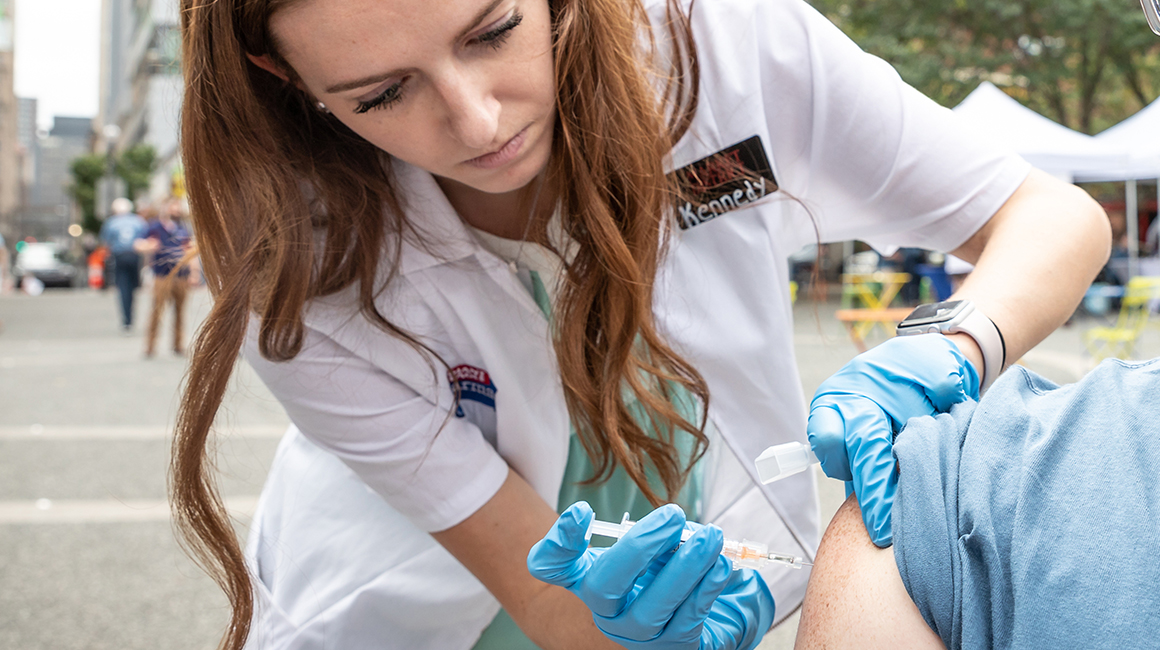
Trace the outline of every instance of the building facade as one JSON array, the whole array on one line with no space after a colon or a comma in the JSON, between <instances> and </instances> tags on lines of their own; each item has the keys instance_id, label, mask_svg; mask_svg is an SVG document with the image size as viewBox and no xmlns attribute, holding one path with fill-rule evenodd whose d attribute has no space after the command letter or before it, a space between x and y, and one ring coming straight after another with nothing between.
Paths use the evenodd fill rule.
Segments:
<instances>
[{"instance_id":1,"label":"building facade","mask_svg":"<svg viewBox=\"0 0 1160 650\"><path fill-rule=\"evenodd\" d=\"M0 0L0 234L4 235L6 240L11 240L15 235L12 225L13 216L19 202L19 171L17 128L18 105L14 92L14 59L13 54L14 0Z\"/></svg>"},{"instance_id":2,"label":"building facade","mask_svg":"<svg viewBox=\"0 0 1160 650\"><path fill-rule=\"evenodd\" d=\"M46 136L38 138L36 159L34 176L35 180L29 191L29 204L36 206L52 206L55 212L63 206L66 210L70 206L71 200L68 189L72 181L70 169L72 160L90 152L92 119L86 118L55 116L53 126Z\"/></svg>"},{"instance_id":3,"label":"building facade","mask_svg":"<svg viewBox=\"0 0 1160 650\"><path fill-rule=\"evenodd\" d=\"M161 199L170 193L175 175L180 173L180 153L178 149L178 133L182 88L179 59L180 47L178 4L175 0L102 0L102 36L100 109L94 131L98 136L98 152L119 154L141 143L154 147L158 163L147 197L137 198ZM106 189L97 213L104 215L114 192Z\"/></svg>"},{"instance_id":4,"label":"building facade","mask_svg":"<svg viewBox=\"0 0 1160 650\"><path fill-rule=\"evenodd\" d=\"M12 221L18 237L33 237L42 241L68 241L68 226L80 220L69 190L73 180L71 172L72 160L91 152L93 139L91 118L66 117L56 116L51 130L46 134L35 134L30 152L32 156L31 183L24 187L23 200Z\"/></svg>"},{"instance_id":5,"label":"building facade","mask_svg":"<svg viewBox=\"0 0 1160 650\"><path fill-rule=\"evenodd\" d=\"M30 191L36 180L36 166L38 149L37 100L33 98L21 98L17 97L17 151L19 171L19 190L18 205L26 205L30 199Z\"/></svg>"}]
</instances>

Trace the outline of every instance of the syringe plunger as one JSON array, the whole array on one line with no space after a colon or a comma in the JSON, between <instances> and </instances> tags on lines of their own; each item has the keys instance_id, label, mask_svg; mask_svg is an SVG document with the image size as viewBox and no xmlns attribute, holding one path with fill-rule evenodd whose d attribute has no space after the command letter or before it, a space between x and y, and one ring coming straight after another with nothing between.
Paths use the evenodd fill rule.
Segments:
<instances>
[{"instance_id":1,"label":"syringe plunger","mask_svg":"<svg viewBox=\"0 0 1160 650\"><path fill-rule=\"evenodd\" d=\"M589 540L592 534L618 539L624 535L635 522L630 521L627 511L619 524L597 520L594 519L585 538Z\"/></svg>"}]
</instances>

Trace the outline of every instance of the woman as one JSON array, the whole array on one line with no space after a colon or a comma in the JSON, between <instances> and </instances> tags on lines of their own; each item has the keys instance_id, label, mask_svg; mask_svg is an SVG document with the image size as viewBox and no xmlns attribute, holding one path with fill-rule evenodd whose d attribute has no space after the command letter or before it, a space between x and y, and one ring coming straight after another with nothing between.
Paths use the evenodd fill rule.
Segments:
<instances>
[{"instance_id":1,"label":"woman","mask_svg":"<svg viewBox=\"0 0 1160 650\"><path fill-rule=\"evenodd\" d=\"M806 242L850 239L952 250L980 266L962 292L1000 326L1013 360L1064 319L1107 254L1106 224L1088 197L983 144L799 1L724 0L687 6L672 0L448 0L437 7L419 0L185 0L183 143L194 223L215 308L198 338L176 436L172 476L174 508L186 538L231 599L234 614L224 647L239 648L250 634L261 647L520 647L521 631L542 647L615 647L593 623L591 595L600 592L599 572L567 585L587 600L532 578L526 553L570 503L585 498L605 520L675 500L695 519L785 551L811 557L819 534L814 484L804 475L767 487L756 484L751 461L767 444L801 439L806 420L792 352L786 257ZM248 569L212 485L205 454L208 433L240 349L284 406L294 424L279 449L251 531ZM708 525L670 561L691 597L657 607L685 611L693 644L748 648L801 601L807 576L790 570L724 572L712 557L722 532ZM865 446L833 425L837 413L869 411L849 394L870 394L897 416L887 397L922 388L926 370L969 376L984 358L970 337L960 334L906 348L910 365L887 380L874 360L838 378L814 432L819 449L855 449L846 467L866 510L889 514L889 493L877 488L890 451L876 432ZM686 515L668 506L634 537L682 528ZM617 567L633 577L653 559L621 541ZM609 633L622 646L647 637L622 625ZM857 390L859 376L884 388Z\"/></svg>"}]
</instances>

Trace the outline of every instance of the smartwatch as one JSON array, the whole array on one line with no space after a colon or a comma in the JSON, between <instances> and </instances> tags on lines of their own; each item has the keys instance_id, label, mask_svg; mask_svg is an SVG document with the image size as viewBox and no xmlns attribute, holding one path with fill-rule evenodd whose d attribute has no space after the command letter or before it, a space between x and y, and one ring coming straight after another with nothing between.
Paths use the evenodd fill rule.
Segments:
<instances>
[{"instance_id":1,"label":"smartwatch","mask_svg":"<svg viewBox=\"0 0 1160 650\"><path fill-rule=\"evenodd\" d=\"M1004 368L1006 355L1005 342L997 326L968 300L956 300L920 305L897 325L897 335L902 336L929 333L965 333L973 338L982 352L984 365L981 379L980 394L990 386Z\"/></svg>"}]
</instances>

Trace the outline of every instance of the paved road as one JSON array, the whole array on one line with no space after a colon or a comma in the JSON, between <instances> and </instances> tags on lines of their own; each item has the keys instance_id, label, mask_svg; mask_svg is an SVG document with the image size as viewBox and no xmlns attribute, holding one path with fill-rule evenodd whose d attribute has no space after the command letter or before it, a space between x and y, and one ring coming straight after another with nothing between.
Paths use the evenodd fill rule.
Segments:
<instances>
[{"instance_id":1,"label":"paved road","mask_svg":"<svg viewBox=\"0 0 1160 650\"><path fill-rule=\"evenodd\" d=\"M185 359L162 353L150 361L143 358L141 334L120 334L113 292L49 291L38 297L0 296L0 648L28 650L107 649L211 649L226 620L225 599L211 582L185 558L174 541L164 494L169 430L174 419L177 390L186 368ZM242 366L224 413L230 432L221 446L225 466L222 490L243 511L251 507L288 418L247 367ZM209 309L205 291L193 294L188 314L197 324ZM137 323L144 322L149 304L137 299ZM171 349L171 339L164 337L159 349Z\"/></svg>"},{"instance_id":2,"label":"paved road","mask_svg":"<svg viewBox=\"0 0 1160 650\"><path fill-rule=\"evenodd\" d=\"M40 297L0 296L0 650L139 649L212 649L226 620L225 600L211 582L181 553L173 538L164 495L169 431L174 418L177 394L186 366L185 359L162 354L151 360L143 359L141 335L121 336L113 293L50 290ZM287 417L245 364L241 364L221 418L227 434L221 442L222 490L239 515L242 530ZM855 353L839 324L831 318L833 306L804 303L797 307L795 330L796 351L806 395ZM1080 326L1060 331L1025 359L1028 365L1058 381L1073 381L1090 365L1081 353ZM842 501L841 484L824 481L821 507L827 519ZM791 648L795 619L768 637L761 650ZM202 321L210 304L204 291L191 296L190 322ZM1160 351L1154 331L1145 340L1144 352ZM138 300L138 323L143 322L149 300ZM170 340L163 337L159 349L170 349Z\"/></svg>"}]
</instances>

